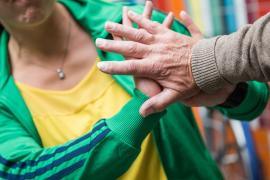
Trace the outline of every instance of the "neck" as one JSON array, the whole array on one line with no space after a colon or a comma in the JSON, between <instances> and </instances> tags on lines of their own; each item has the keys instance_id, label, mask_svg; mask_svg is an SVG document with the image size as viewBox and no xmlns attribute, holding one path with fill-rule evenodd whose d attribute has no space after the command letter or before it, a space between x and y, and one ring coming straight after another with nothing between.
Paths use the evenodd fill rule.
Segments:
<instances>
[{"instance_id":1,"label":"neck","mask_svg":"<svg viewBox=\"0 0 270 180\"><path fill-rule=\"evenodd\" d=\"M17 52L15 53L19 56L27 57L28 55L41 57L56 56L63 53L63 50L66 45L66 39L69 20L68 14L65 10L61 5L55 5L54 9L52 13L45 21L40 24L33 27L23 27L25 28L11 27L7 26L6 28L11 35L9 46L11 50Z\"/></svg>"}]
</instances>

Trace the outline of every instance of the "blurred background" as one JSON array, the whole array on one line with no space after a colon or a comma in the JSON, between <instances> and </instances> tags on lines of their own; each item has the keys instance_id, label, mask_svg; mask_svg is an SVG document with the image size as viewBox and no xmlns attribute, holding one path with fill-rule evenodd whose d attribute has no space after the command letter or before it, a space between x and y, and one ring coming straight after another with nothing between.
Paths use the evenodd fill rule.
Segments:
<instances>
[{"instance_id":1,"label":"blurred background","mask_svg":"<svg viewBox=\"0 0 270 180\"><path fill-rule=\"evenodd\" d=\"M263 179L270 180L270 102L262 116L250 122L237 121L229 119L215 111L210 111L205 108L192 108L202 135L208 148L210 149L213 157L221 168L226 179L231 180L259 180ZM223 34L229 34L234 32L242 26L246 24L253 23L254 21L270 11L270 0L153 0L156 9L165 12L173 12L177 19L180 10L186 10L190 15L206 37L211 37ZM146 0L127 0L124 2L138 3L143 4ZM108 0L116 3L120 0Z\"/></svg>"}]
</instances>

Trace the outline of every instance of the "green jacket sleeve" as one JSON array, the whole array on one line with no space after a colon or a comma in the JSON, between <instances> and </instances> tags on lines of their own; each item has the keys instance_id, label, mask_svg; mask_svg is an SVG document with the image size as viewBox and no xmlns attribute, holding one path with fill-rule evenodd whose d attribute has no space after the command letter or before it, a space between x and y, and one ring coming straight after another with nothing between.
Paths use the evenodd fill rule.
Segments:
<instances>
[{"instance_id":1,"label":"green jacket sleeve","mask_svg":"<svg viewBox=\"0 0 270 180\"><path fill-rule=\"evenodd\" d=\"M258 82L254 81L250 81L249 83L248 81L248 91L245 98L239 106L232 108L226 108L216 107L214 108L220 111L229 118L243 120L252 120L259 116L262 113L266 106L268 101L269 96L269 92L268 85L265 83Z\"/></svg>"},{"instance_id":2,"label":"green jacket sleeve","mask_svg":"<svg viewBox=\"0 0 270 180\"><path fill-rule=\"evenodd\" d=\"M140 144L146 136L152 129L162 114L157 114L144 118L138 112L140 107L147 97L138 91L136 91L134 97L125 105L121 111L110 119L100 120L90 132L79 138L59 146L48 148L41 147L9 112L3 105L1 109L0 124L0 177L3 179L59 179L63 178L68 179L95 179L114 179L124 173L132 163L140 151Z\"/></svg>"}]
</instances>

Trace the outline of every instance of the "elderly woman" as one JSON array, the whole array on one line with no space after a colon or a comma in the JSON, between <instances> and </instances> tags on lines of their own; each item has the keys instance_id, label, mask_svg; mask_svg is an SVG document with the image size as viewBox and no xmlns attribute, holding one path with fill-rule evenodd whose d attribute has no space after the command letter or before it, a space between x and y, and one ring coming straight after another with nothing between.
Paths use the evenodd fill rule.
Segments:
<instances>
[{"instance_id":1,"label":"elderly woman","mask_svg":"<svg viewBox=\"0 0 270 180\"><path fill-rule=\"evenodd\" d=\"M111 35L104 30L104 24L108 20L120 23L122 20L121 5L107 3L96 0L61 0L57 2L53 0L0 0L0 21L4 28L1 33L0 44L0 102L1 106L0 121L0 179L130 179L222 179L222 175L206 149L199 133L190 108L178 103L173 104L164 112L152 115L145 118L139 114L139 108L148 98L160 92L159 85L149 79L135 78L136 90L131 76L107 75L97 70L96 63L108 59L124 59L123 56L102 51L94 46L93 41L98 38L111 39ZM241 119L251 119L257 116L265 107L268 97L268 90L265 84L254 82L244 85L243 98L229 107L215 107L231 117ZM178 22L174 22L171 28L181 33L188 34L186 28ZM153 19L160 22L166 17L161 12L154 12ZM240 89L239 88L221 92L224 99ZM151 11L148 5L144 13L145 17L150 17ZM171 16L164 21L164 28L170 26ZM144 9L139 6L129 7L139 13ZM128 22L125 9L123 23ZM114 38L121 40L115 33Z\"/></svg>"}]
</instances>

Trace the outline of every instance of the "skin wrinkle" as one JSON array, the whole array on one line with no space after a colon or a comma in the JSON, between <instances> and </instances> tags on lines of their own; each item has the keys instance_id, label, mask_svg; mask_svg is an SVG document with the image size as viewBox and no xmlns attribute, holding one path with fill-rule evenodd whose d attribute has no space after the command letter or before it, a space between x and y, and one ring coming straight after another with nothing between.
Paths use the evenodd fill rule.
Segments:
<instances>
[{"instance_id":1,"label":"skin wrinkle","mask_svg":"<svg viewBox=\"0 0 270 180\"><path fill-rule=\"evenodd\" d=\"M132 59L132 61L122 62L118 63L107 61L99 65L101 71L111 74L130 74L139 77L151 78L153 80L157 81L162 88L163 91L146 102L142 107L140 111L144 115L149 114L144 112L153 109L167 108L166 106L178 100L182 101L194 96L198 99L206 95L205 93L200 91L193 78L191 66L191 55L193 46L202 38L202 35L195 25L185 15L184 23L191 33L192 37L187 36L176 33L156 22L151 21L130 11L128 13L130 19L140 27L144 29L154 37L152 41L146 41L148 35L138 34L141 33L137 29L119 25L113 31L107 30L111 33L126 38L127 34L134 37L128 38L137 42L136 47L134 46L131 50L126 48L126 44L119 42L118 46L122 48L116 50L115 48L99 47L103 50L123 54ZM211 99L203 99L215 103L219 102ZM144 48L145 46L153 48L151 50ZM144 49L143 53L139 51L140 47ZM228 97L230 94L224 94L224 97ZM217 91L217 95L221 95ZM131 68L128 66L134 66Z\"/></svg>"}]
</instances>

